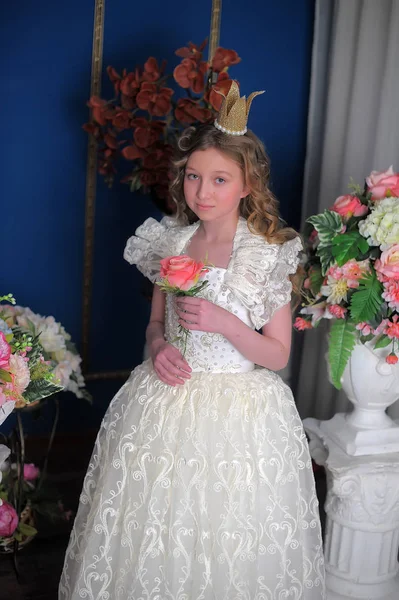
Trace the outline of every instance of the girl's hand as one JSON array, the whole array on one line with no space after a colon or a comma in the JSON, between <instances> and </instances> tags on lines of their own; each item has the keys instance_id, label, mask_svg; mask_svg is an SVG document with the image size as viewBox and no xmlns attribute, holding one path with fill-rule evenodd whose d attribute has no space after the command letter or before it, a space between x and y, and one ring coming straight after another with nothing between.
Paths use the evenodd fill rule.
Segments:
<instances>
[{"instance_id":1,"label":"girl's hand","mask_svg":"<svg viewBox=\"0 0 399 600\"><path fill-rule=\"evenodd\" d=\"M187 362L183 357L180 351L175 347L167 342L163 339L152 342L150 352L154 367L155 370L160 380L169 385L174 386L184 384L186 380L191 378L191 369Z\"/></svg>"},{"instance_id":2,"label":"girl's hand","mask_svg":"<svg viewBox=\"0 0 399 600\"><path fill-rule=\"evenodd\" d=\"M176 306L175 310L179 318L179 324L183 327L189 330L195 330L214 333L220 333L224 335L230 325L231 327L231 321L234 316L229 312L223 308L203 298L183 296L176 298L175 302Z\"/></svg>"}]
</instances>

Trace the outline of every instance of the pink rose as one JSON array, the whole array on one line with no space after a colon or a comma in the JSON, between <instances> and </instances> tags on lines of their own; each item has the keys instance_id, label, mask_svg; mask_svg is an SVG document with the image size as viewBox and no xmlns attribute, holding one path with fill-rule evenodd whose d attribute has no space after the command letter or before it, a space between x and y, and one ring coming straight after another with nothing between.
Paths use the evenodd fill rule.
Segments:
<instances>
[{"instance_id":1,"label":"pink rose","mask_svg":"<svg viewBox=\"0 0 399 600\"><path fill-rule=\"evenodd\" d=\"M399 244L395 244L389 248L381 253L381 257L375 261L375 268L378 274L386 277L390 279L399 279Z\"/></svg>"},{"instance_id":2,"label":"pink rose","mask_svg":"<svg viewBox=\"0 0 399 600\"><path fill-rule=\"evenodd\" d=\"M11 353L11 349L9 345L3 332L0 332L0 368L3 368L8 367L8 364Z\"/></svg>"},{"instance_id":3,"label":"pink rose","mask_svg":"<svg viewBox=\"0 0 399 600\"><path fill-rule=\"evenodd\" d=\"M369 190L372 194L372 200L379 200L386 197L399 197L399 173L394 173L392 165L388 170L384 172L373 171L370 176L365 179Z\"/></svg>"},{"instance_id":4,"label":"pink rose","mask_svg":"<svg viewBox=\"0 0 399 600\"><path fill-rule=\"evenodd\" d=\"M34 465L33 463L28 463L30 464L24 464L24 479L27 481L34 481L38 477L40 472L39 468Z\"/></svg>"},{"instance_id":5,"label":"pink rose","mask_svg":"<svg viewBox=\"0 0 399 600\"><path fill-rule=\"evenodd\" d=\"M368 207L360 202L360 200L355 196L348 194L337 198L333 206L330 210L338 213L343 219L347 220L353 216L357 217L365 215L368 211Z\"/></svg>"},{"instance_id":6,"label":"pink rose","mask_svg":"<svg viewBox=\"0 0 399 600\"><path fill-rule=\"evenodd\" d=\"M18 516L13 506L7 502L3 502L0 508L0 536L5 537L11 537L18 525Z\"/></svg>"},{"instance_id":7,"label":"pink rose","mask_svg":"<svg viewBox=\"0 0 399 600\"><path fill-rule=\"evenodd\" d=\"M201 275L207 273L208 271L205 267L204 263L195 261L187 255L183 255L177 256L168 257L160 261L161 267L160 275L170 286L175 287L183 291L188 291L197 283Z\"/></svg>"},{"instance_id":8,"label":"pink rose","mask_svg":"<svg viewBox=\"0 0 399 600\"><path fill-rule=\"evenodd\" d=\"M312 327L312 323L308 320L301 317L297 317L295 320L294 327L296 329L299 331L303 331L307 329L311 329Z\"/></svg>"}]
</instances>

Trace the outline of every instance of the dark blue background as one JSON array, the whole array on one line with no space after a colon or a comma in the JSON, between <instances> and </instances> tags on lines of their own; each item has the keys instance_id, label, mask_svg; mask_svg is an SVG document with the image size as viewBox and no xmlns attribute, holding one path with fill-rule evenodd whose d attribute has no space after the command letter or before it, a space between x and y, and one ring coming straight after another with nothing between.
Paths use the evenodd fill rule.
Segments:
<instances>
[{"instance_id":1,"label":"dark blue background","mask_svg":"<svg viewBox=\"0 0 399 600\"><path fill-rule=\"evenodd\" d=\"M39 4L22 0L17 3L5 3L1 9L0 55L2 78L2 101L1 120L2 144L1 209L2 219L0 293L14 293L18 302L41 314L52 315L62 323L81 348L81 309L87 136L81 127L88 117L87 101L90 93L90 80L94 1L70 0L66 3L43 0ZM280 200L282 214L291 226L299 226L305 146L314 10L314 0L250 0L246 3L232 0L223 3L220 45L237 50L243 62L230 69L230 74L239 81L243 95L262 88L267 92L253 102L249 126L264 140L272 162L272 187ZM147 216L157 216L149 199L139 194L132 195L125 186L117 183L111 191L98 179L90 368L94 371L132 368L140 362L149 307L140 292L142 277L121 258L126 239ZM179 62L173 51L191 41L199 44L209 33L211 0L200 4L179 0L143 2L105 1L104 69L111 64L118 70L126 67L130 70L153 54L158 60L167 59L170 73ZM122 382L89 383L94 399L93 409L69 394L63 394L60 430L69 431L96 428L112 396ZM45 409L45 419L35 424L34 432L48 431L50 409ZM105 74L102 95L110 97L111 89ZM7 430L14 424L11 416L1 430Z\"/></svg>"}]
</instances>

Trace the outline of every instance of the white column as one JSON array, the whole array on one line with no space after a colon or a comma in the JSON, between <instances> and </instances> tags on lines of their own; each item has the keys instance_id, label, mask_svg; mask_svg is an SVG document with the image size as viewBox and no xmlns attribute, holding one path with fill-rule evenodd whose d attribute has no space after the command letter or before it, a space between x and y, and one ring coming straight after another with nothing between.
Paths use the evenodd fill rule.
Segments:
<instances>
[{"instance_id":1,"label":"white column","mask_svg":"<svg viewBox=\"0 0 399 600\"><path fill-rule=\"evenodd\" d=\"M398 554L399 542L399 453L382 454L370 456L349 456L320 428L320 422L314 419L306 419L303 424L310 439L310 452L316 462L325 466L327 475L326 524L324 554L325 552L327 600L347 600L351 599L374 600L399 600Z\"/></svg>"}]
</instances>

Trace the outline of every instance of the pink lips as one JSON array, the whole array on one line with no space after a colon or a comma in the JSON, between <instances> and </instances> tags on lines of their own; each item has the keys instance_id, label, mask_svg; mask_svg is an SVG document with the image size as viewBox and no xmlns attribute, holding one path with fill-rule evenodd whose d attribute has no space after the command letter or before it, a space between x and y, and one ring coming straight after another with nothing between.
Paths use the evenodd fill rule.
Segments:
<instances>
[{"instance_id":1,"label":"pink lips","mask_svg":"<svg viewBox=\"0 0 399 600\"><path fill-rule=\"evenodd\" d=\"M205 205L197 204L197 207L202 210L208 210L212 208L213 208L213 206L207 205Z\"/></svg>"}]
</instances>

